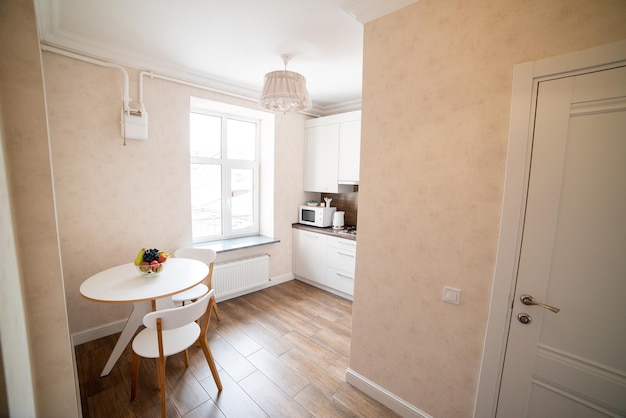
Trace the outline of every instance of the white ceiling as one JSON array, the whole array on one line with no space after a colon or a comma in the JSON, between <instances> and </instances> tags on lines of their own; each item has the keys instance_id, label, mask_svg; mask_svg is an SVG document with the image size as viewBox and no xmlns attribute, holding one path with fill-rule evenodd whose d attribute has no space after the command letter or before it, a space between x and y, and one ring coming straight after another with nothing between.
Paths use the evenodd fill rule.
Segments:
<instances>
[{"instance_id":1,"label":"white ceiling","mask_svg":"<svg viewBox=\"0 0 626 418\"><path fill-rule=\"evenodd\" d=\"M305 75L314 107L312 113L325 114L360 108L362 71L363 24L412 3L417 0L183 0L179 1L167 0L35 0L39 30L42 43L85 55L199 83L213 88L256 99L261 92L264 73L283 68L281 54L293 55L288 69Z\"/></svg>"}]
</instances>

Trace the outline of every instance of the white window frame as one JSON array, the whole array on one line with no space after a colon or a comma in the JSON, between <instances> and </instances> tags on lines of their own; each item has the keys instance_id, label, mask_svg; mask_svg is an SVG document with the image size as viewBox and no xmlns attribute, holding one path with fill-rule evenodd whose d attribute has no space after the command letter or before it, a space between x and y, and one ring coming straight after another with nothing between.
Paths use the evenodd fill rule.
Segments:
<instances>
[{"instance_id":1,"label":"white window frame","mask_svg":"<svg viewBox=\"0 0 626 418\"><path fill-rule=\"evenodd\" d=\"M197 113L221 118L221 158L210 158L190 156L190 164L221 165L221 179L222 193L221 197L222 223L222 234L214 236L192 237L194 243L199 243L260 234L260 148L261 147L260 138L261 120L230 113L217 112L192 106L189 113ZM231 173L233 169L253 169L253 226L250 228L233 231L232 224L231 200L232 196L231 183ZM243 160L234 160L226 158L227 154L227 119L254 123L256 127L255 150L255 161Z\"/></svg>"}]
</instances>

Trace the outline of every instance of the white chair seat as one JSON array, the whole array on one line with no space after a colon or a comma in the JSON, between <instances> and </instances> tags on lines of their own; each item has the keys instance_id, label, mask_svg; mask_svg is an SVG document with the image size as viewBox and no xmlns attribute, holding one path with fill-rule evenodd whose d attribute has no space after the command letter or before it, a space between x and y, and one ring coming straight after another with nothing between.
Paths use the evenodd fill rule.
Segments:
<instances>
[{"instance_id":1,"label":"white chair seat","mask_svg":"<svg viewBox=\"0 0 626 418\"><path fill-rule=\"evenodd\" d=\"M196 300L206 294L210 289L204 284L199 284L183 292L172 295L172 301L176 304L186 302L184 301Z\"/></svg>"},{"instance_id":2,"label":"white chair seat","mask_svg":"<svg viewBox=\"0 0 626 418\"><path fill-rule=\"evenodd\" d=\"M180 328L162 331L163 337L163 350L166 357L183 351L195 343L200 334L200 327L195 321L185 326ZM146 328L136 335L132 343L132 347L133 351L142 357L147 358L159 358L159 351L157 331L153 329Z\"/></svg>"}]
</instances>

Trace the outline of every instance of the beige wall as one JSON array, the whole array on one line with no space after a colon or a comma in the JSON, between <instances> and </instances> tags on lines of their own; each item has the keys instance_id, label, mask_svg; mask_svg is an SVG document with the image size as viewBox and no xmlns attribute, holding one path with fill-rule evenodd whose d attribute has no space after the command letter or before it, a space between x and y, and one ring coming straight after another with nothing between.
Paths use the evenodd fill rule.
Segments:
<instances>
[{"instance_id":1,"label":"beige wall","mask_svg":"<svg viewBox=\"0 0 626 418\"><path fill-rule=\"evenodd\" d=\"M362 165L359 204L359 238L351 368L422 410L439 417L471 416L487 315L497 240L513 65L626 38L626 4L622 0L482 1L425 0L365 26ZM151 245L173 248L189 243L186 157L181 150L187 127L180 124L190 94L213 99L216 95L158 80L146 80L146 106L150 116L150 139L123 144L118 134L122 76L116 71L46 53L43 61L51 135L48 143L33 9L29 0L0 1L1 87L3 115L2 137L19 265L2 272L11 280L19 280L27 311L26 319L37 409L56 416L74 416L77 410L67 323L73 333L125 318L129 308L86 302L78 294L79 283L92 273L127 260L140 246ZM275 233L282 243L271 247L273 276L291 272L291 224L295 219L295 208L301 200L303 116L276 116ZM456 307L439 301L444 284L463 289L462 303ZM136 72L131 72L131 97L136 98ZM158 182L155 191L146 189L145 178ZM11 242L11 234L2 229L2 242ZM166 205L154 204L155 194L168 201Z\"/></svg>"},{"instance_id":2,"label":"beige wall","mask_svg":"<svg viewBox=\"0 0 626 418\"><path fill-rule=\"evenodd\" d=\"M77 60L49 52L43 52L43 63L49 118L54 180L70 331L75 334L128 318L131 306L89 302L80 296L79 286L87 277L104 269L131 261L138 249L155 247L172 253L179 247L191 245L191 220L189 176L189 114L191 96L222 101L256 109L255 102L226 97L200 89L156 78L144 77L144 101L149 120L149 138L145 140L127 140L124 146L120 132L120 118L123 78L121 71ZM251 249L220 254L217 261L266 252L271 255L270 276L275 277L291 273L291 223L297 221L297 206L306 199L302 189L303 140L305 116L299 114L279 115L276 119L274 202L274 237L280 239L280 243ZM131 107L138 107L138 71L129 68Z\"/></svg>"},{"instance_id":3,"label":"beige wall","mask_svg":"<svg viewBox=\"0 0 626 418\"><path fill-rule=\"evenodd\" d=\"M3 257L2 282L2 337L3 359L7 372L7 383L11 416L34 416L33 409L37 416L66 417L78 416L78 403L73 370L73 359L68 330L54 206L54 195L46 119L41 63L33 5L29 0L0 1L0 48L2 52L0 63L0 89L1 93L3 156L6 166L7 199L2 201L2 251Z\"/></svg>"},{"instance_id":4,"label":"beige wall","mask_svg":"<svg viewBox=\"0 0 626 418\"><path fill-rule=\"evenodd\" d=\"M513 68L515 64L563 54L626 38L626 2L619 0L473 0L421 0L413 5L365 25L362 152L359 206L359 244L357 252L356 283L350 368L433 417L472 417L494 269L503 187ZM461 305L442 303L442 288L447 285L462 289Z\"/></svg>"}]
</instances>

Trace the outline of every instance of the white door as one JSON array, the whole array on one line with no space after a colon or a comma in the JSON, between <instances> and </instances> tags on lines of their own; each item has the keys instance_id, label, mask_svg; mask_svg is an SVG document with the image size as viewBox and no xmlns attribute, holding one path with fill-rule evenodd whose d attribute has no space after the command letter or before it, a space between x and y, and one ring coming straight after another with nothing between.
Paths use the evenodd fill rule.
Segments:
<instances>
[{"instance_id":1,"label":"white door","mask_svg":"<svg viewBox=\"0 0 626 418\"><path fill-rule=\"evenodd\" d=\"M573 417L626 417L626 67L541 82L539 86L528 195L514 302L496 415L503 418L524 417L568 418ZM561 309L557 314L541 306L521 303L522 295L531 295L534 300Z\"/></svg>"}]
</instances>

